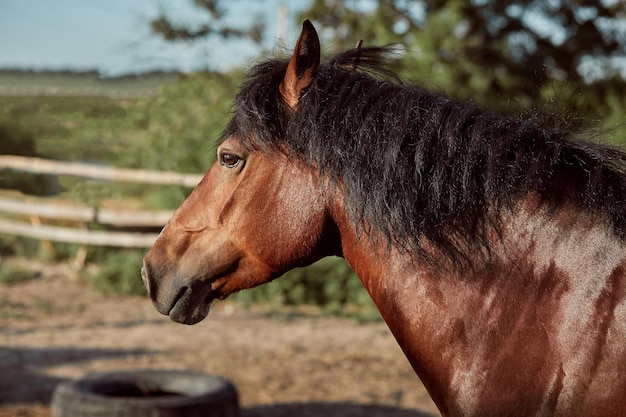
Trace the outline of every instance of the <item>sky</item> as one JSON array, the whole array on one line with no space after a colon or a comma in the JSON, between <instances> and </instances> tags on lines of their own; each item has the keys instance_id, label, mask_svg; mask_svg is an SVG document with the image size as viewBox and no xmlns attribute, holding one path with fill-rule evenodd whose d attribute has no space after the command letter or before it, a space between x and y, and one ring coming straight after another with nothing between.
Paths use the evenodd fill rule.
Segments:
<instances>
[{"instance_id":1,"label":"sky","mask_svg":"<svg viewBox=\"0 0 626 417\"><path fill-rule=\"evenodd\" d=\"M249 63L261 52L261 48L245 41L224 43L214 39L193 43L169 43L150 33L150 21L164 11L172 18L184 22L201 21L202 13L191 5L193 0L0 0L0 69L65 70L98 70L102 76L117 76L156 70L175 70L187 72L203 69L224 70ZM298 34L296 15L309 5L310 0L229 0L222 2L229 8L226 18L234 25L247 24L258 18L265 20L267 33L262 48L270 51L277 45L283 44L292 47ZM287 39L280 42L277 37L279 4L288 5L288 22Z\"/></svg>"}]
</instances>

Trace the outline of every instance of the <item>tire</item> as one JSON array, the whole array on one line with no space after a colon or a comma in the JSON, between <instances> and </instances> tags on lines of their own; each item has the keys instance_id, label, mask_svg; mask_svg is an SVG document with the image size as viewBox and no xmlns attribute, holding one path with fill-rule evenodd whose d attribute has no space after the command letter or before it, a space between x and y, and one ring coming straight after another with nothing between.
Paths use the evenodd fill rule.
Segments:
<instances>
[{"instance_id":1,"label":"tire","mask_svg":"<svg viewBox=\"0 0 626 417\"><path fill-rule=\"evenodd\" d=\"M238 395L234 386L227 380L201 373L185 371L142 370L92 374L74 381L67 381L58 385L53 394L51 405L51 417L209 417L239 417Z\"/></svg>"}]
</instances>

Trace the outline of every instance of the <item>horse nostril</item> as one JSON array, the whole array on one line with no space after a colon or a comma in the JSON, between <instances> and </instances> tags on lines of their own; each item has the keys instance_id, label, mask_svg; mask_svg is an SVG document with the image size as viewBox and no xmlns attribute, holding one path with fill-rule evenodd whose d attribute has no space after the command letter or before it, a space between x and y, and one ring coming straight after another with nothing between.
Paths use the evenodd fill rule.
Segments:
<instances>
[{"instance_id":1,"label":"horse nostril","mask_svg":"<svg viewBox=\"0 0 626 417\"><path fill-rule=\"evenodd\" d=\"M140 272L142 280L147 291L148 295L152 296L150 281L148 273L148 269L146 265L144 259L144 262L141 268Z\"/></svg>"}]
</instances>

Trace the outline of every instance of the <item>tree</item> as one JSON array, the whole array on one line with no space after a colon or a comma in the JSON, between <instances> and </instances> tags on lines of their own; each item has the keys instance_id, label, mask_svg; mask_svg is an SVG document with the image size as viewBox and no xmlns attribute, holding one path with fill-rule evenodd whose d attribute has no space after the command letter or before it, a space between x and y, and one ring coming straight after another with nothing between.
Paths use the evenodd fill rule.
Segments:
<instances>
[{"instance_id":1,"label":"tree","mask_svg":"<svg viewBox=\"0 0 626 417\"><path fill-rule=\"evenodd\" d=\"M264 28L263 22L258 19L249 27L245 28L235 28L224 23L224 18L226 14L226 10L221 5L219 0L193 0L193 5L199 9L206 17L206 22L198 25L194 28L186 24L184 25L174 23L163 11L159 17L151 21L151 28L154 33L159 35L168 41L193 41L210 37L215 36L225 39L248 39L258 44L262 39L262 35Z\"/></svg>"},{"instance_id":2,"label":"tree","mask_svg":"<svg viewBox=\"0 0 626 417\"><path fill-rule=\"evenodd\" d=\"M571 96L583 91L587 94L592 87L603 98L604 94L624 96L626 89L626 2L605 0L582 1L568 0L475 0L471 1L459 0L379 0L369 9L359 8L359 2L346 0L314 0L309 10L301 14L319 22L321 27L330 27L332 38L340 40L344 47L355 41L355 33L367 43L398 42L406 51L403 61L408 64L403 73L424 83L434 83L464 98L475 97L492 105L501 101L504 94L516 97L522 106L534 104L548 96L556 83L567 81Z\"/></svg>"}]
</instances>

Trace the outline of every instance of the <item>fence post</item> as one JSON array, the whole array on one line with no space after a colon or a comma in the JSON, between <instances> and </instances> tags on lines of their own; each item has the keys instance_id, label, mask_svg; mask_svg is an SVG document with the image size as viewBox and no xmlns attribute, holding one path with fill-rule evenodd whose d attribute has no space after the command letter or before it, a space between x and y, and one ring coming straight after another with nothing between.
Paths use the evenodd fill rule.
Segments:
<instances>
[{"instance_id":1,"label":"fence post","mask_svg":"<svg viewBox=\"0 0 626 417\"><path fill-rule=\"evenodd\" d=\"M41 239L40 242L42 249L52 257L56 256L56 251L51 241L45 239ZM40 217L36 214L31 214L29 217L31 224L36 228L40 227L42 223Z\"/></svg>"}]
</instances>

